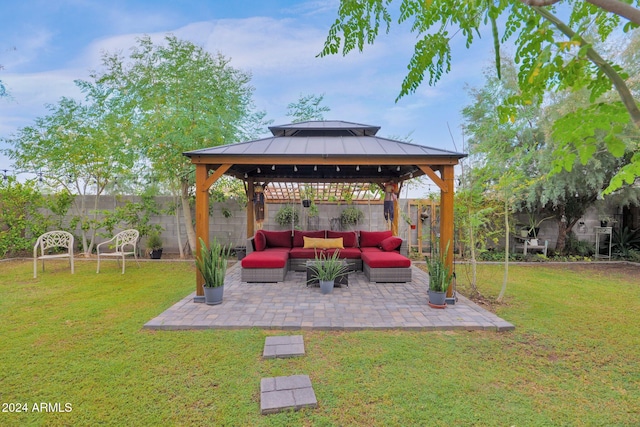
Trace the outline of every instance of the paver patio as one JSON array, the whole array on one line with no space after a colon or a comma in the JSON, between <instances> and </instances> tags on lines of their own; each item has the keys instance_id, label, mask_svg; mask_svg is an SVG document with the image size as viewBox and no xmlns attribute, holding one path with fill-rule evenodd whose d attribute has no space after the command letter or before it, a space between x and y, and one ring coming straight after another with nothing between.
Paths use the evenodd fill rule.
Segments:
<instances>
[{"instance_id":1,"label":"paver patio","mask_svg":"<svg viewBox=\"0 0 640 427\"><path fill-rule=\"evenodd\" d=\"M193 302L195 291L143 326L148 329L178 330L191 329L224 329L257 328L287 330L354 330L377 329L434 330L486 330L505 331L515 329L513 325L460 295L456 304L443 309L430 308L427 304L428 275L416 266L412 267L413 280L409 283L369 283L362 272L349 274L349 287L335 288L332 294L322 295L319 287L307 287L305 272L288 272L285 282L273 283L248 283L240 281L240 266L239 262L228 269L222 305L213 306Z\"/></svg>"}]
</instances>

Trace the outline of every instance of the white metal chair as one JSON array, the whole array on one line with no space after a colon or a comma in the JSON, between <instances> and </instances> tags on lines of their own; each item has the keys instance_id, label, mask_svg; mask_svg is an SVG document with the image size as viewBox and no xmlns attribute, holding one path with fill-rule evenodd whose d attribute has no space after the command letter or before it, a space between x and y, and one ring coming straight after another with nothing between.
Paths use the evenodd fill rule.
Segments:
<instances>
[{"instance_id":1,"label":"white metal chair","mask_svg":"<svg viewBox=\"0 0 640 427\"><path fill-rule=\"evenodd\" d=\"M109 240L101 243L96 246L97 256L98 256L97 273L100 271L100 261L101 257L116 257L119 263L122 258L122 275L125 271L125 257L128 256L133 255L139 268L139 263L137 257L137 244L139 237L139 231L134 229L128 229L117 234ZM101 246L105 245L115 248L113 252L101 252ZM132 250L127 251L127 246L130 246Z\"/></svg>"},{"instance_id":2,"label":"white metal chair","mask_svg":"<svg viewBox=\"0 0 640 427\"><path fill-rule=\"evenodd\" d=\"M73 255L74 245L74 238L71 233L58 230L45 233L38 237L33 251L34 265L34 278L37 278L37 261L42 259L42 268L44 272L44 262L46 259L69 258L72 275L74 272L74 259ZM64 248L68 250L64 253L48 253L47 250L52 248ZM38 253L38 249L40 249L39 256Z\"/></svg>"}]
</instances>

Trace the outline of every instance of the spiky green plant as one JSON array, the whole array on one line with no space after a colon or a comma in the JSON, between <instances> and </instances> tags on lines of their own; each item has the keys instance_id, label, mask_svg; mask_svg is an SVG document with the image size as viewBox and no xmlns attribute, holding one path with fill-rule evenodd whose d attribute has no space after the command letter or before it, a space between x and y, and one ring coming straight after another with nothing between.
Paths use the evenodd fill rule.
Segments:
<instances>
[{"instance_id":1,"label":"spiky green plant","mask_svg":"<svg viewBox=\"0 0 640 427\"><path fill-rule=\"evenodd\" d=\"M230 254L231 248L229 247L226 248L218 242L215 238L208 248L202 238L199 238L201 248L200 255L196 259L196 266L204 278L204 287L219 287L223 286L227 267L227 260Z\"/></svg>"},{"instance_id":2,"label":"spiky green plant","mask_svg":"<svg viewBox=\"0 0 640 427\"><path fill-rule=\"evenodd\" d=\"M446 263L447 255L449 246L449 242L443 254L442 255L438 249L436 249L431 257L425 257L425 259L429 274L429 290L436 292L446 292L452 280L451 272Z\"/></svg>"},{"instance_id":3,"label":"spiky green plant","mask_svg":"<svg viewBox=\"0 0 640 427\"><path fill-rule=\"evenodd\" d=\"M348 272L348 268L339 257L339 252L337 249L329 258L323 253L317 254L316 252L315 262L312 268L312 273L309 282L317 280L320 281L333 281L340 276Z\"/></svg>"}]
</instances>

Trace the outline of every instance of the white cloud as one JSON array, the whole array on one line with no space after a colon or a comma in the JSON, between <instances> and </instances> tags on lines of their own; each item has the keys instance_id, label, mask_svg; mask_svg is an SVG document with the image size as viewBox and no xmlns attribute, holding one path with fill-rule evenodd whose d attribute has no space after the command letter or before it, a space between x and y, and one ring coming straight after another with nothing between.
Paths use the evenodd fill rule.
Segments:
<instances>
[{"instance_id":1,"label":"white cloud","mask_svg":"<svg viewBox=\"0 0 640 427\"><path fill-rule=\"evenodd\" d=\"M460 121L459 109L466 103L463 83L477 81L482 66L490 60L490 51L474 44L474 50L456 49L451 73L447 75L434 87L423 84L415 94L409 95L395 103L413 51L416 36L397 28L388 35L380 35L373 46L366 46L364 53L353 52L346 56L336 55L320 58L316 57L323 47L331 21L318 15L337 8L337 0L313 0L281 12L279 17L252 17L244 19L226 19L196 22L182 26L170 26L170 17L158 12L142 16L138 13L124 14L116 9L102 12L112 14L119 32L131 28L167 28L167 31L146 33L156 42L161 42L167 33L193 42L212 52L220 52L230 58L233 66L252 73L256 105L279 125L290 120L285 116L287 104L296 101L301 94L325 94L325 104L332 109L325 117L381 125L381 135L404 136L414 131L413 142L444 148L452 148L446 123L456 130ZM69 62L74 67L35 74L1 74L14 96L14 101L0 100L0 137L7 136L19 126L27 125L37 116L45 113L44 104L54 103L62 96L81 97L72 80L88 78L89 70L100 69L103 52L128 54L142 33L128 32L93 40ZM25 61L47 48L53 34L44 29L27 40L29 48L20 53ZM487 62L478 62L478 56L485 56ZM142 25L133 25L142 20Z\"/></svg>"}]
</instances>

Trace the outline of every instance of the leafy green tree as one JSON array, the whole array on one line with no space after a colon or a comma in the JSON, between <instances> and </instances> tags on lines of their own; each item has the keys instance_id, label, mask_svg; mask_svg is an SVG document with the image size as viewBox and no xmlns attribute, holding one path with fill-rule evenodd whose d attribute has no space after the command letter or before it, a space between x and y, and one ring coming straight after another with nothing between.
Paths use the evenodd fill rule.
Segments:
<instances>
[{"instance_id":1,"label":"leafy green tree","mask_svg":"<svg viewBox=\"0 0 640 427\"><path fill-rule=\"evenodd\" d=\"M635 7L616 0L593 0L589 3L575 0L560 2L567 12L568 24L557 18L553 0L491 1L451 2L447 0L401 0L399 7L391 7L393 0L341 0L337 18L331 28L320 56L339 53L346 54L355 49L362 51L365 45L374 43L381 30L390 31L396 13L398 26L408 23L417 36L414 52L408 66L409 71L401 86L399 97L415 92L426 77L430 85L436 84L442 76L450 71L452 58L451 44L454 37L463 37L468 48L479 38L485 26L490 25L494 41L498 78L501 74L500 44L513 41L516 47L515 58L518 65L518 92L503 102L500 110L502 117L508 118L514 115L519 107L541 102L546 92L570 89L588 89L592 103L608 91L615 89L620 97L618 102L592 104L589 108L571 113L574 120L568 119L561 135L556 135L556 171L570 163L561 161L568 156L586 161L585 156L577 156L577 151L593 152L593 142L580 137L587 133L604 132L607 149L615 156L622 156L620 148L620 121L625 111L636 127L640 127L640 110L625 81L626 74L621 67L601 57L586 38L585 33L594 34L600 42L607 40L615 31L621 28L626 31L640 24L640 11ZM630 183L640 174L640 153L635 153L612 181L608 192ZM570 133L567 123L575 123Z\"/></svg>"},{"instance_id":2,"label":"leafy green tree","mask_svg":"<svg viewBox=\"0 0 640 427\"><path fill-rule=\"evenodd\" d=\"M166 36L163 43L154 44L149 36L144 36L138 40L129 57L125 58L118 54L105 54L103 60L104 72L93 74L96 81L111 88L111 95L117 99L121 109L129 114L135 124L134 144L140 146L158 181L163 183L170 192L180 198L185 227L191 249L195 248L196 241L189 201L192 195L193 169L189 159L181 154L186 151L226 144L255 137L265 124L263 112L256 112L252 100L253 89L250 85L250 75L229 65L229 60L220 54L213 55L190 42L177 39L173 36Z\"/></svg>"},{"instance_id":3,"label":"leafy green tree","mask_svg":"<svg viewBox=\"0 0 640 427\"><path fill-rule=\"evenodd\" d=\"M0 181L0 258L32 249L34 244L35 238L46 231L47 225L45 215L39 210L45 206L45 201L41 193L36 187L36 181L32 180L23 183L19 182L13 177L9 177Z\"/></svg>"},{"instance_id":4,"label":"leafy green tree","mask_svg":"<svg viewBox=\"0 0 640 427\"><path fill-rule=\"evenodd\" d=\"M86 95L86 103L63 97L57 104L48 106L49 114L43 117L36 118L33 125L19 129L16 135L5 141L14 148L4 150L17 169L39 171L45 183L55 189L64 189L70 193L77 195L76 202L73 206L75 216L72 225L80 225L83 251L87 256L91 253L95 243L99 196L119 177L124 177L130 174L136 163L137 157L128 134L129 123L113 107L111 100L104 91L104 87L83 82L76 82Z\"/></svg>"},{"instance_id":5,"label":"leafy green tree","mask_svg":"<svg viewBox=\"0 0 640 427\"><path fill-rule=\"evenodd\" d=\"M605 148L606 136L604 132L593 135L597 151L586 156L584 165L575 156L567 167L548 178L553 166L557 145L556 138L558 126L554 132L548 132L560 116L562 122L569 113L589 104L588 94L584 91L566 92L551 95L546 98L548 106L544 109L539 108L536 103L520 108L515 116L506 123L501 123L497 108L505 97L510 97L517 89L514 70L509 61L503 60L503 75L500 81L494 73L487 73L487 82L483 88L470 90L475 102L462 111L467 122L466 130L471 134L470 147L475 159L477 169L488 168L485 173L501 176L506 171L517 173L525 172L519 179L519 183L515 190L516 202L511 208L516 211L538 212L555 217L558 229L557 251L564 250L567 236L577 222L603 191L612 177L632 154L633 143L630 138L623 138L622 156L616 157ZM625 205L636 200L638 191L630 186L618 191L617 197L626 196ZM501 143L503 137L512 142L506 146ZM504 132L509 128L516 133Z\"/></svg>"},{"instance_id":6,"label":"leafy green tree","mask_svg":"<svg viewBox=\"0 0 640 427\"><path fill-rule=\"evenodd\" d=\"M324 94L320 95L310 94L308 95L300 95L300 96L297 102L288 104L287 109L287 116L293 118L293 123L314 120L324 120L324 113L329 112L331 108L321 105L324 98Z\"/></svg>"},{"instance_id":7,"label":"leafy green tree","mask_svg":"<svg viewBox=\"0 0 640 427\"><path fill-rule=\"evenodd\" d=\"M516 209L523 183L535 170L535 154L539 144L544 138L537 125L536 117L539 110L536 103L519 106L508 120L503 120L497 110L509 96L517 90L515 67L505 66L502 81L494 75L489 74L485 86L480 89L469 89L470 94L474 102L462 110L466 122L464 131L469 135L468 140L471 168L467 177L468 187L474 193L483 192L485 199L491 200L492 215L500 214L502 221L502 233L505 239L505 258L503 284L497 300L502 300L507 289L508 279L510 234L512 227L512 216ZM471 221L478 221L478 211L469 214Z\"/></svg>"},{"instance_id":8,"label":"leafy green tree","mask_svg":"<svg viewBox=\"0 0 640 427\"><path fill-rule=\"evenodd\" d=\"M497 244L499 239L503 234L500 220L503 218L499 215L502 211L502 206L496 203L496 200L485 196L484 186L478 175L469 173L461 178L462 184L455 194L455 212L454 216L455 226L459 233L458 243L461 256L469 260L471 269L471 276L469 280L471 287L472 294L480 295L477 285L477 260L479 255L488 251L488 243Z\"/></svg>"}]
</instances>

